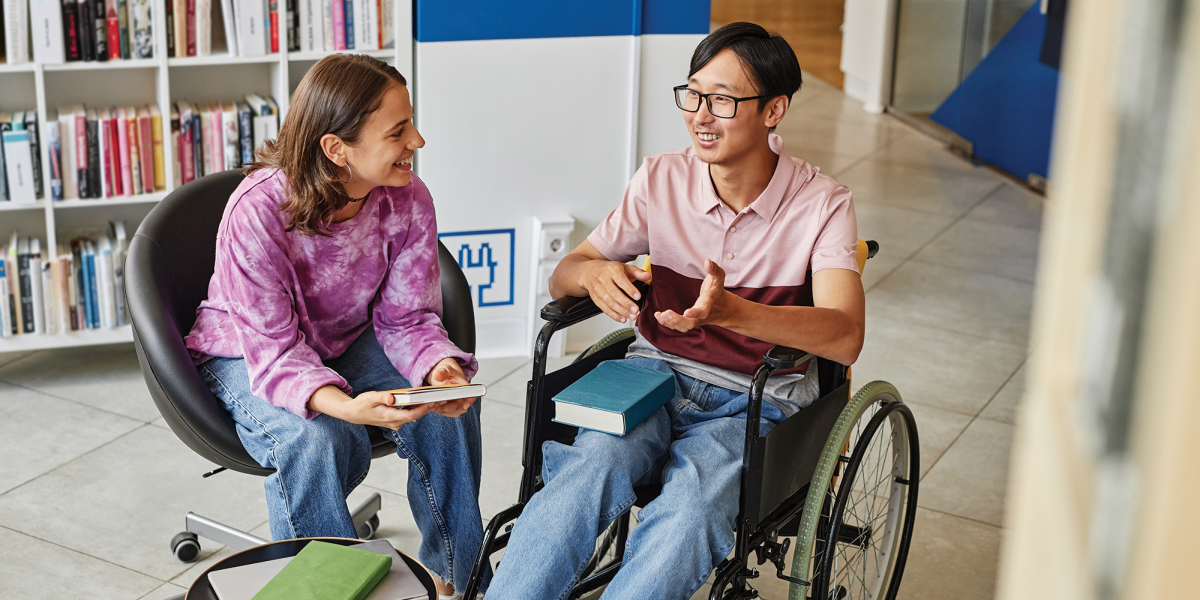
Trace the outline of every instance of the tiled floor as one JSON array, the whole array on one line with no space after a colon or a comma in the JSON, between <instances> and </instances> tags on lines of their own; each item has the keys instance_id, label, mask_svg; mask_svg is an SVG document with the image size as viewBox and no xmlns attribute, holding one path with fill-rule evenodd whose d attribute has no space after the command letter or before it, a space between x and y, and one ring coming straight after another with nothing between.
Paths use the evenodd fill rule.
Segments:
<instances>
[{"instance_id":1,"label":"tiled floor","mask_svg":"<svg viewBox=\"0 0 1200 600\"><path fill-rule=\"evenodd\" d=\"M993 594L1015 408L1022 395L1041 208L1041 199L985 169L971 166L888 117L868 115L839 92L811 77L779 130L791 153L811 160L854 191L861 237L880 241L883 249L867 268L868 327L866 347L853 372L858 385L880 378L895 383L916 415L921 440L922 472L918 518L901 597L926 600L991 598ZM177 562L166 548L189 510L268 537L261 479L227 472L206 480L199 477L212 466L184 446L164 424L145 389L131 346L0 354L0 598L66 598L163 599L182 593L200 572L230 552L206 541L201 562L190 566ZM513 502L519 473L523 394L530 367L527 358L486 360L477 379L490 387L483 411L485 456L481 505L487 517ZM381 533L401 549L415 551L418 539L404 496L405 463L380 459L350 502L376 490L384 496ZM780 581L765 577L758 586L767 599L787 597Z\"/></svg>"}]
</instances>

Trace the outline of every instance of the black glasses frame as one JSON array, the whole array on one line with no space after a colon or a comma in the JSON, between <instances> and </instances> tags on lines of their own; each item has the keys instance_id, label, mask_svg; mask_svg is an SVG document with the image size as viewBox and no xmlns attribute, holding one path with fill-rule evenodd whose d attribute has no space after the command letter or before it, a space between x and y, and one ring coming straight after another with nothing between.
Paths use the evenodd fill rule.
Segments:
<instances>
[{"instance_id":1,"label":"black glasses frame","mask_svg":"<svg viewBox=\"0 0 1200 600\"><path fill-rule=\"evenodd\" d=\"M732 118L736 117L738 106L742 101L754 100L771 97L767 95L762 95L751 97L745 97L739 98L720 93L704 94L691 89L686 85L680 85L673 88L677 105L682 110L686 112L699 112L699 103L695 110L689 110L684 107L680 99L679 91L686 90L699 96L704 102L707 107L710 114L717 118ZM734 101L734 107L733 114L727 117L717 115L712 111L710 96L722 96L730 99Z\"/></svg>"}]
</instances>

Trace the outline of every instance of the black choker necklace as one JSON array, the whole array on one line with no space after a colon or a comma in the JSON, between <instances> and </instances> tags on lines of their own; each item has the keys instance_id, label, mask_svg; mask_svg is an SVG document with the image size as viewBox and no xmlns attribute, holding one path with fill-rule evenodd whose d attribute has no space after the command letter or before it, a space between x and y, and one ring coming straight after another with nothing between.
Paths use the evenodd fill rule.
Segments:
<instances>
[{"instance_id":1,"label":"black choker necklace","mask_svg":"<svg viewBox=\"0 0 1200 600\"><path fill-rule=\"evenodd\" d=\"M356 199L352 198L348 198L349 203L354 203L361 202L366 199L366 198L369 194L368 192L368 195L365 195L361 198Z\"/></svg>"}]
</instances>

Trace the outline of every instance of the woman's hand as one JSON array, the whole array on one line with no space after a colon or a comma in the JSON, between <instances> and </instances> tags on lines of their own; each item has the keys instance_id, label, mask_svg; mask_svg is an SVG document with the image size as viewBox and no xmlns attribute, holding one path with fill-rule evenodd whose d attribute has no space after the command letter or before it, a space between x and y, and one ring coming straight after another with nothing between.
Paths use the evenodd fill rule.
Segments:
<instances>
[{"instance_id":1,"label":"woman's hand","mask_svg":"<svg viewBox=\"0 0 1200 600\"><path fill-rule=\"evenodd\" d=\"M451 357L447 357L438 362L425 378L427 385L460 385L469 383L457 360ZM431 411L452 418L457 418L466 412L478 398L468 398L459 400L454 400L427 404L432 407Z\"/></svg>"},{"instance_id":2,"label":"woman's hand","mask_svg":"<svg viewBox=\"0 0 1200 600\"><path fill-rule=\"evenodd\" d=\"M347 395L336 386L328 385L317 390L309 400L307 407L311 410L325 414L354 424L371 425L397 430L404 424L418 419L433 411L436 407L433 403L416 405L404 408L394 406L394 398L391 393L380 391L368 391L353 397Z\"/></svg>"}]
</instances>

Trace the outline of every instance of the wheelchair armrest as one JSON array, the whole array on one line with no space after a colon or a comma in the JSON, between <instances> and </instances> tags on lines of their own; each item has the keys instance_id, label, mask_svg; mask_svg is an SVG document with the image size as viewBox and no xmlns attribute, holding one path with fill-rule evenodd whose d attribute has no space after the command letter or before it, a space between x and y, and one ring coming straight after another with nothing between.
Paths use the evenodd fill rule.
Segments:
<instances>
[{"instance_id":1,"label":"wheelchair armrest","mask_svg":"<svg viewBox=\"0 0 1200 600\"><path fill-rule=\"evenodd\" d=\"M801 350L783 346L773 346L764 356L764 363L776 370L792 369L809 360L815 357L811 353L807 353Z\"/></svg>"},{"instance_id":2,"label":"wheelchair armrest","mask_svg":"<svg viewBox=\"0 0 1200 600\"><path fill-rule=\"evenodd\" d=\"M541 318L546 321L558 323L562 327L570 326L602 313L590 297L575 297L567 296L555 300L547 304L541 311ZM638 302L639 308L643 306L649 286L645 282L635 281L634 283L641 295L642 301Z\"/></svg>"}]
</instances>

